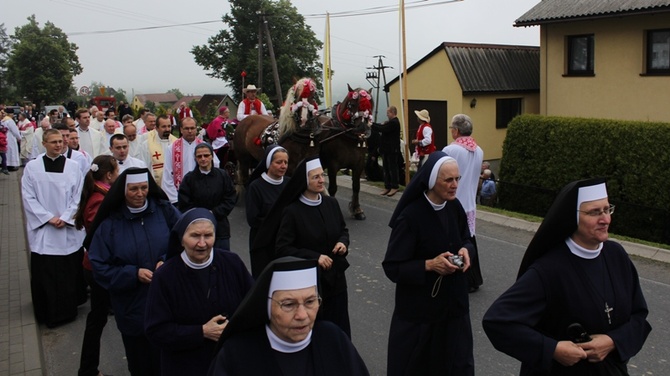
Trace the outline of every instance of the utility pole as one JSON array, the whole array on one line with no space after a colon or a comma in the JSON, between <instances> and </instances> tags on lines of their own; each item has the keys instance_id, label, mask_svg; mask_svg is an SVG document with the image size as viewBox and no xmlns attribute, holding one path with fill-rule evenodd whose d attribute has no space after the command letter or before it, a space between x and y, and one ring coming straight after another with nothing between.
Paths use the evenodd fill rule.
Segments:
<instances>
[{"instance_id":1,"label":"utility pole","mask_svg":"<svg viewBox=\"0 0 670 376\"><path fill-rule=\"evenodd\" d=\"M271 37L267 21L263 14L263 25L265 30L268 46L269 53L271 62L274 79L278 108L282 108L281 107L283 103L283 99L276 61Z\"/></svg>"},{"instance_id":2,"label":"utility pole","mask_svg":"<svg viewBox=\"0 0 670 376\"><path fill-rule=\"evenodd\" d=\"M256 82L261 89L263 86L263 18L261 10L256 12L259 18L258 41L258 69L257 67L258 74ZM243 98L245 97L243 92Z\"/></svg>"},{"instance_id":3,"label":"utility pole","mask_svg":"<svg viewBox=\"0 0 670 376\"><path fill-rule=\"evenodd\" d=\"M375 111L374 118L376 122L377 120L378 111L379 105L379 95L381 86L380 85L380 71L383 78L384 86L385 87L387 83L385 73L385 68L393 69L393 67L384 65L382 59L386 57L382 55L373 56L378 58L377 66L370 67L366 67L366 69L376 70L376 72L370 72L366 73L366 80L371 84L373 88L377 90L376 94L375 105ZM386 93L386 103L389 104L388 92L384 92Z\"/></svg>"}]
</instances>

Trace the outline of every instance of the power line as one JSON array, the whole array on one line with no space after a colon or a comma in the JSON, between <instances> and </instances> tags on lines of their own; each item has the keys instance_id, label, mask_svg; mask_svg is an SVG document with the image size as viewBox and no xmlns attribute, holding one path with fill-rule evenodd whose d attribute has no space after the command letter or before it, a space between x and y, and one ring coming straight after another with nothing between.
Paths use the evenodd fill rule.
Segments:
<instances>
[{"instance_id":1,"label":"power line","mask_svg":"<svg viewBox=\"0 0 670 376\"><path fill-rule=\"evenodd\" d=\"M217 20L201 21L189 23L173 24L144 27L120 29L108 30L90 31L72 32L66 34L69 36L94 35L116 33L134 31L140 31L178 27L198 25L217 23L222 22L221 18ZM341 18L395 12L398 10L397 6L380 6L354 11L346 11L330 13L331 18ZM463 1L464 0L444 0L429 2L426 0L417 0L406 5L405 9L413 9L434 6ZM304 18L326 18L326 13L320 14L303 15ZM272 17L270 14L268 17Z\"/></svg>"},{"instance_id":2,"label":"power line","mask_svg":"<svg viewBox=\"0 0 670 376\"><path fill-rule=\"evenodd\" d=\"M222 20L213 20L211 21L203 21L188 23L177 24L157 26L153 26L136 28L132 28L111 30L106 30L83 32L76 32L66 33L70 36L86 35L103 34L109 34L122 32L135 31L139 31L159 29L169 28L176 27L197 25L208 24L222 22Z\"/></svg>"}]
</instances>

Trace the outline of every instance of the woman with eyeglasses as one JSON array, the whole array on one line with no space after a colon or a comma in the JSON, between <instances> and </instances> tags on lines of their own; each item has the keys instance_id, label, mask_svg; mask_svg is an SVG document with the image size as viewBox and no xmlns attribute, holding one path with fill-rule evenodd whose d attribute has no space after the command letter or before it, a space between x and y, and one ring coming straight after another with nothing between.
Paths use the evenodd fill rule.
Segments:
<instances>
[{"instance_id":1,"label":"woman with eyeglasses","mask_svg":"<svg viewBox=\"0 0 670 376\"><path fill-rule=\"evenodd\" d=\"M262 376L269 375L334 375L363 376L369 373L362 359L348 337L333 323L315 318L322 307L317 274L318 261L291 257L284 257L273 261L262 272L247 297L232 317L219 342L220 349L208 374L217 376L234 375Z\"/></svg>"},{"instance_id":2,"label":"woman with eyeglasses","mask_svg":"<svg viewBox=\"0 0 670 376\"><path fill-rule=\"evenodd\" d=\"M215 354L216 344L228 323L228 318L234 313L253 284L253 280L239 256L232 252L214 247L216 227L216 219L209 210L202 208L195 208L185 212L172 229L170 235L166 262L154 275L149 291L145 319L145 328L148 338L160 348L162 376L175 375L205 375Z\"/></svg>"},{"instance_id":3,"label":"woman with eyeglasses","mask_svg":"<svg viewBox=\"0 0 670 376\"><path fill-rule=\"evenodd\" d=\"M637 271L621 245L608 239L608 230L615 208L610 204L604 179L589 179L568 183L558 195L528 247L521 263L516 282L494 302L484 316L483 327L492 344L499 350L521 361L521 375L628 375L627 361L640 351L651 329L647 320L648 308L640 286Z\"/></svg>"},{"instance_id":4,"label":"woman with eyeglasses","mask_svg":"<svg viewBox=\"0 0 670 376\"><path fill-rule=\"evenodd\" d=\"M237 201L237 193L230 177L227 172L213 166L214 152L212 146L207 143L200 143L195 148L195 155L196 165L194 169L186 174L180 185L178 193L178 201L179 209L183 212L196 207L206 208L212 212L217 221L215 247L230 251L230 227L228 216L234 208Z\"/></svg>"},{"instance_id":5,"label":"woman with eyeglasses","mask_svg":"<svg viewBox=\"0 0 670 376\"><path fill-rule=\"evenodd\" d=\"M251 252L252 259L256 262L255 270L262 269L272 259L285 256L293 256L317 261L320 269L322 305L319 311L319 319L334 322L351 338L351 333L348 309L348 297L345 271L349 266L348 259L349 233L337 199L322 194L325 190L325 178L319 157L314 156L304 160L297 166L292 178L277 199L260 228ZM266 258L265 264L257 261Z\"/></svg>"},{"instance_id":6,"label":"woman with eyeglasses","mask_svg":"<svg viewBox=\"0 0 670 376\"><path fill-rule=\"evenodd\" d=\"M391 218L389 225L392 229L382 266L387 277L396 284L395 303L389 334L387 369L387 375L454 375L463 376L474 375L473 340L469 312L468 285L465 273L471 265L469 255L473 248L470 238L466 214L456 195L460 178L459 167L455 159L438 150L431 154L405 190Z\"/></svg>"}]
</instances>

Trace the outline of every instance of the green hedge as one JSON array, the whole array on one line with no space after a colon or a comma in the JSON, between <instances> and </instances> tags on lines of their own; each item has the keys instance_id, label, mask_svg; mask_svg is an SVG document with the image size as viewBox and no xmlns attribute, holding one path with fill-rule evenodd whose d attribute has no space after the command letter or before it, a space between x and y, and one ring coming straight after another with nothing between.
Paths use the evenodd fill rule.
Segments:
<instances>
[{"instance_id":1,"label":"green hedge","mask_svg":"<svg viewBox=\"0 0 670 376\"><path fill-rule=\"evenodd\" d=\"M509 125L504 143L499 177L500 183L499 196L501 208L535 215L544 216L559 189L571 181L594 177L604 177L608 179L608 191L611 202L617 206L612 232L652 241L670 244L670 128L670 124L649 122L522 115L514 118Z\"/></svg>"}]
</instances>

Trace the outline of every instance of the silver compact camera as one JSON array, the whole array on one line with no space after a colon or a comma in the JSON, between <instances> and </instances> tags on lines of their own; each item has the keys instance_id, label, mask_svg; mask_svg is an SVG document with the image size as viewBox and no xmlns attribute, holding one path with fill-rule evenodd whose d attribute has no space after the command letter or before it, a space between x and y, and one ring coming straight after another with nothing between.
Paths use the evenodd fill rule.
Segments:
<instances>
[{"instance_id":1,"label":"silver compact camera","mask_svg":"<svg viewBox=\"0 0 670 376\"><path fill-rule=\"evenodd\" d=\"M449 262L461 269L464 267L463 257L459 255L451 255L453 256L448 256L448 258Z\"/></svg>"}]
</instances>

